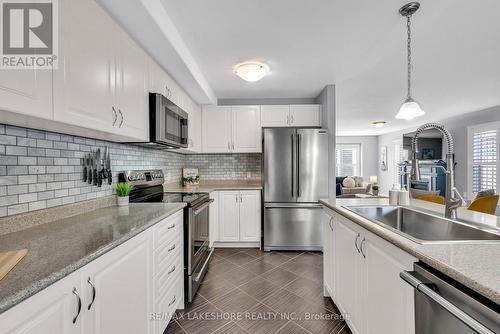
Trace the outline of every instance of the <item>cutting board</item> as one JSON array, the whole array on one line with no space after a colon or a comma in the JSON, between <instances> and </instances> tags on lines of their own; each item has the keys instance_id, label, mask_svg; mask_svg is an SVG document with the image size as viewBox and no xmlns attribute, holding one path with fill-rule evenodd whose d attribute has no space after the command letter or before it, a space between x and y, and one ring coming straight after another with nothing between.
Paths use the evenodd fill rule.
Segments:
<instances>
[{"instance_id":1,"label":"cutting board","mask_svg":"<svg viewBox=\"0 0 500 334\"><path fill-rule=\"evenodd\" d=\"M8 272L10 272L14 266L22 260L27 253L29 251L26 249L22 249L20 250L4 252L0 252L0 280L7 275Z\"/></svg>"}]
</instances>

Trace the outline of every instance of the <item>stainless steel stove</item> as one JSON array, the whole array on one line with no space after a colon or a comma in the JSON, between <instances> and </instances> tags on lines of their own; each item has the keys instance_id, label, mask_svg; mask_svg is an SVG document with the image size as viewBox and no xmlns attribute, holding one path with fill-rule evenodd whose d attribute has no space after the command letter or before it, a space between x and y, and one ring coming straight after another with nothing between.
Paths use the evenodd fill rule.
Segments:
<instances>
[{"instance_id":1,"label":"stainless steel stove","mask_svg":"<svg viewBox=\"0 0 500 334\"><path fill-rule=\"evenodd\" d=\"M212 250L209 246L209 206L213 199L209 199L209 193L197 192L164 192L163 186L164 180L164 176L162 170L133 170L119 173L118 181L128 183L134 185L134 189L130 194L130 203L155 202L177 203L182 202L188 204L184 210L184 258L185 280L185 298L186 304L191 303L207 271Z\"/></svg>"}]
</instances>

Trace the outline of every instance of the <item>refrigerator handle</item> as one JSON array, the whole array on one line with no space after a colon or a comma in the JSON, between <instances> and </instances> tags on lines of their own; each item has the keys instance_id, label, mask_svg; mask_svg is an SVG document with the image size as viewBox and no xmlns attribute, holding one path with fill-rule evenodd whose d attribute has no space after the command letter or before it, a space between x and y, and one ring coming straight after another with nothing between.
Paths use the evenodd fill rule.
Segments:
<instances>
[{"instance_id":1,"label":"refrigerator handle","mask_svg":"<svg viewBox=\"0 0 500 334\"><path fill-rule=\"evenodd\" d=\"M293 140L294 136L295 135L291 134L291 196L294 197L294 149Z\"/></svg>"},{"instance_id":2,"label":"refrigerator handle","mask_svg":"<svg viewBox=\"0 0 500 334\"><path fill-rule=\"evenodd\" d=\"M297 134L297 159L296 157L297 165L297 197L301 197L300 180L300 169L301 153L300 149L301 141L301 134Z\"/></svg>"}]
</instances>

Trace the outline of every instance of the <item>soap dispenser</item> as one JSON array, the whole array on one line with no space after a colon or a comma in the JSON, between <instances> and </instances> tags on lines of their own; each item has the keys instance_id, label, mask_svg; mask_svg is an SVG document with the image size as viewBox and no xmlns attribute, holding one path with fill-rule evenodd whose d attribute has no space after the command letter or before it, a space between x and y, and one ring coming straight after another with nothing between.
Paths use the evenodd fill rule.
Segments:
<instances>
[{"instance_id":1,"label":"soap dispenser","mask_svg":"<svg viewBox=\"0 0 500 334\"><path fill-rule=\"evenodd\" d=\"M393 184L392 189L389 190L389 204L392 205L398 205L398 194L399 190L397 189L396 184Z\"/></svg>"}]
</instances>

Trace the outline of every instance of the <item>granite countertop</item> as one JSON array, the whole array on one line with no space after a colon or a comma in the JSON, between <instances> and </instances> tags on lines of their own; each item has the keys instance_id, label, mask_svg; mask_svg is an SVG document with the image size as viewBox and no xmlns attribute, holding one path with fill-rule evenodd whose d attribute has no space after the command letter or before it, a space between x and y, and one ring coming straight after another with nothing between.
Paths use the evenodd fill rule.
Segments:
<instances>
[{"instance_id":1,"label":"granite countertop","mask_svg":"<svg viewBox=\"0 0 500 334\"><path fill-rule=\"evenodd\" d=\"M436 244L419 244L392 231L368 220L345 208L343 206L389 205L389 199L377 198L369 199L324 199L319 201L325 206L339 213L373 233L381 237L416 257L421 261L440 271L459 282L500 305L500 242L463 244L458 243ZM458 218L468 221L488 225L495 228L500 228L500 217L470 211L459 207ZM417 200L411 200L412 207L444 216L444 206L438 204Z\"/></svg>"},{"instance_id":2,"label":"granite countertop","mask_svg":"<svg viewBox=\"0 0 500 334\"><path fill-rule=\"evenodd\" d=\"M29 252L22 261L0 281L0 314L60 279L64 277L117 246L167 217L183 208L186 203L138 203L125 207L112 206L95 210L85 213L35 226L0 236L0 251L16 250L26 248Z\"/></svg>"},{"instance_id":3,"label":"granite countertop","mask_svg":"<svg viewBox=\"0 0 500 334\"><path fill-rule=\"evenodd\" d=\"M209 193L213 191L230 190L262 190L262 182L259 180L222 180L220 181L203 181L197 186L193 186L185 187L181 185L177 182L164 185L165 192L178 192L182 191L197 192L205 192Z\"/></svg>"}]
</instances>

